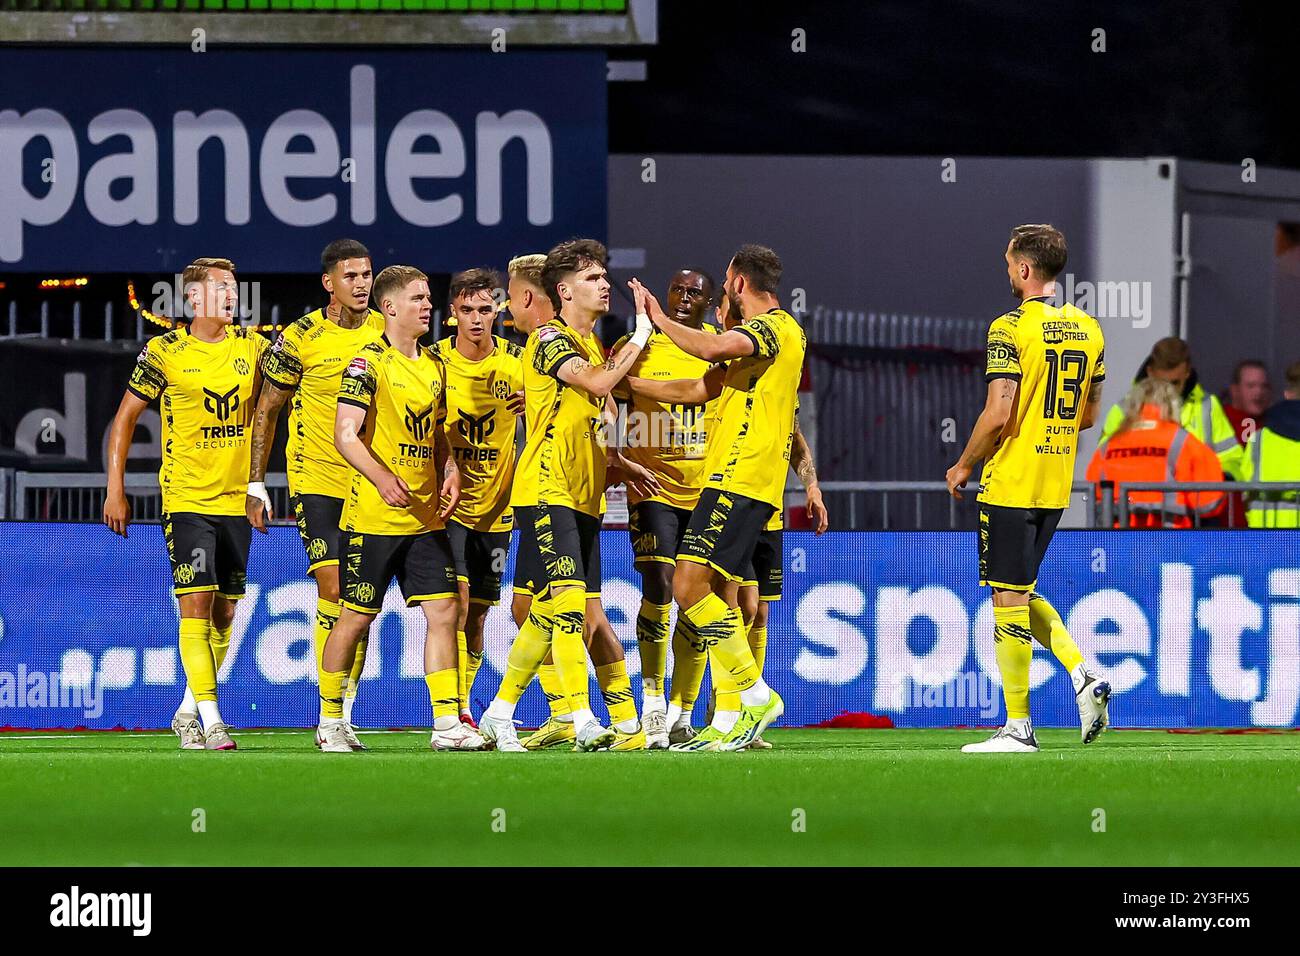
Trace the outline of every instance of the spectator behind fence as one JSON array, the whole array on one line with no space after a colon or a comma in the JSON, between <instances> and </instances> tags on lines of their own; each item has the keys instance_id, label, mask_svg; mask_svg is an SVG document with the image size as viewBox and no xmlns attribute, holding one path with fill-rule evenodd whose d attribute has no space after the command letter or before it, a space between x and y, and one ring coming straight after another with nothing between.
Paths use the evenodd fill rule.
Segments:
<instances>
[{"instance_id":1,"label":"spectator behind fence","mask_svg":"<svg viewBox=\"0 0 1300 956\"><path fill-rule=\"evenodd\" d=\"M1228 403L1222 406L1240 444L1245 446L1253 433L1261 427L1262 417L1272 402L1272 388L1267 368L1261 360L1249 359L1236 363L1232 380L1228 388Z\"/></svg>"},{"instance_id":2,"label":"spectator behind fence","mask_svg":"<svg viewBox=\"0 0 1300 956\"><path fill-rule=\"evenodd\" d=\"M1197 374L1192 365L1189 347L1186 342L1176 337L1168 337L1158 341L1139 370L1135 382L1150 377L1168 382L1174 386L1181 401L1180 422L1185 429L1213 450L1218 457L1223 473L1233 478L1240 477L1244 451L1217 397L1207 392L1199 383ZM1103 441L1116 433L1125 417L1121 407L1118 403L1108 413L1101 436Z\"/></svg>"},{"instance_id":3,"label":"spectator behind fence","mask_svg":"<svg viewBox=\"0 0 1300 956\"><path fill-rule=\"evenodd\" d=\"M1284 400L1270 407L1264 414L1261 428L1254 434L1247 448L1242 480L1300 482L1300 360L1287 368ZM1250 502L1247 508L1247 521L1250 527L1300 527L1300 494L1293 491L1263 493L1249 496Z\"/></svg>"},{"instance_id":4,"label":"spectator behind fence","mask_svg":"<svg viewBox=\"0 0 1300 956\"><path fill-rule=\"evenodd\" d=\"M1158 378L1144 378L1134 385L1119 406L1119 422L1114 432L1100 443L1085 474L1088 481L1097 483L1099 499L1103 480L1116 483L1116 504L1124 497L1122 485L1132 482L1166 482L1223 481L1219 457L1204 443L1179 424L1180 402L1176 385ZM1128 492L1130 527L1192 527L1194 514L1203 520L1221 510L1226 496L1221 492L1165 492L1148 490Z\"/></svg>"}]
</instances>

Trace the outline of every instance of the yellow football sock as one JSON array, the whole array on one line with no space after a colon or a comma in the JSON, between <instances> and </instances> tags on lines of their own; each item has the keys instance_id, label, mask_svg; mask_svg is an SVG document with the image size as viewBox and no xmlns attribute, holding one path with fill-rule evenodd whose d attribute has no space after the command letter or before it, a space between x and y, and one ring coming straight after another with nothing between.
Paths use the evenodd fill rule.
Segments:
<instances>
[{"instance_id":1,"label":"yellow football sock","mask_svg":"<svg viewBox=\"0 0 1300 956\"><path fill-rule=\"evenodd\" d=\"M549 602L535 597L523 626L512 644L508 655L506 669L497 696L513 704L518 702L551 648L553 623L551 618Z\"/></svg>"},{"instance_id":2,"label":"yellow football sock","mask_svg":"<svg viewBox=\"0 0 1300 956\"><path fill-rule=\"evenodd\" d=\"M207 618L181 618L179 626L179 649L183 668L187 682L196 702L217 700L217 679L210 639L211 623Z\"/></svg>"},{"instance_id":3,"label":"yellow football sock","mask_svg":"<svg viewBox=\"0 0 1300 956\"><path fill-rule=\"evenodd\" d=\"M214 662L214 670L218 675L229 650L233 626L228 626L224 628L219 628L212 624L209 633L209 641Z\"/></svg>"},{"instance_id":4,"label":"yellow football sock","mask_svg":"<svg viewBox=\"0 0 1300 956\"><path fill-rule=\"evenodd\" d=\"M698 697L706 662L704 646L699 644L692 627L683 614L679 614L678 621L672 637L674 664L669 698L670 704L680 706L682 710L689 713Z\"/></svg>"},{"instance_id":5,"label":"yellow football sock","mask_svg":"<svg viewBox=\"0 0 1300 956\"><path fill-rule=\"evenodd\" d=\"M668 630L672 604L659 605L643 599L635 625L640 654L643 688L643 693L662 697L664 693L666 659L669 636Z\"/></svg>"},{"instance_id":6,"label":"yellow football sock","mask_svg":"<svg viewBox=\"0 0 1300 956\"><path fill-rule=\"evenodd\" d=\"M554 665L543 663L538 670L538 677L549 706L552 719L556 719L566 716L570 713L570 707Z\"/></svg>"},{"instance_id":7,"label":"yellow football sock","mask_svg":"<svg viewBox=\"0 0 1300 956\"><path fill-rule=\"evenodd\" d=\"M768 637L766 625L760 626L750 626L748 633L748 642L758 670L761 676L764 670Z\"/></svg>"},{"instance_id":8,"label":"yellow football sock","mask_svg":"<svg viewBox=\"0 0 1300 956\"><path fill-rule=\"evenodd\" d=\"M476 652L467 650L464 671L464 694L462 700L462 709L470 710L470 702L475 679L482 662L483 656L482 652Z\"/></svg>"},{"instance_id":9,"label":"yellow football sock","mask_svg":"<svg viewBox=\"0 0 1300 956\"><path fill-rule=\"evenodd\" d=\"M354 658L345 687L345 698L356 698L359 685L359 681L364 670L368 642L368 638L364 636L357 643Z\"/></svg>"},{"instance_id":10,"label":"yellow football sock","mask_svg":"<svg viewBox=\"0 0 1300 956\"><path fill-rule=\"evenodd\" d=\"M458 670L453 666L424 675L428 689L435 722L440 718L451 717L459 719L459 699L457 694Z\"/></svg>"},{"instance_id":11,"label":"yellow football sock","mask_svg":"<svg viewBox=\"0 0 1300 956\"><path fill-rule=\"evenodd\" d=\"M1029 674L1032 657L1032 636L1029 607L1023 606L994 607L995 629L994 633L995 651L1003 686L1003 692L1009 720L1029 718Z\"/></svg>"},{"instance_id":12,"label":"yellow football sock","mask_svg":"<svg viewBox=\"0 0 1300 956\"><path fill-rule=\"evenodd\" d=\"M323 672L323 656L326 642L330 632L337 621L342 608L339 603L318 598L316 606L316 614L313 635L318 681Z\"/></svg>"},{"instance_id":13,"label":"yellow football sock","mask_svg":"<svg viewBox=\"0 0 1300 956\"><path fill-rule=\"evenodd\" d=\"M620 724L626 721L636 721L638 717L630 681L624 659L596 667L596 678L613 724Z\"/></svg>"},{"instance_id":14,"label":"yellow football sock","mask_svg":"<svg viewBox=\"0 0 1300 956\"><path fill-rule=\"evenodd\" d=\"M551 594L551 604L553 615L552 653L558 676L568 699L571 711L576 714L590 708L588 693L589 682L584 634L586 596L582 588L570 587Z\"/></svg>"},{"instance_id":15,"label":"yellow football sock","mask_svg":"<svg viewBox=\"0 0 1300 956\"><path fill-rule=\"evenodd\" d=\"M343 707L344 685L348 677L348 671L340 671L334 672L322 671L320 675L320 716L322 720L343 718Z\"/></svg>"},{"instance_id":16,"label":"yellow football sock","mask_svg":"<svg viewBox=\"0 0 1300 956\"><path fill-rule=\"evenodd\" d=\"M718 595L710 593L684 612L700 640L701 649L708 648L716 661L729 673L738 691L743 692L758 683L760 676L746 637L742 618L738 609L730 608Z\"/></svg>"},{"instance_id":17,"label":"yellow football sock","mask_svg":"<svg viewBox=\"0 0 1300 956\"><path fill-rule=\"evenodd\" d=\"M742 707L739 689L728 671L720 662L715 655L710 654L711 673L716 695L715 711L740 711Z\"/></svg>"},{"instance_id":18,"label":"yellow football sock","mask_svg":"<svg viewBox=\"0 0 1300 956\"><path fill-rule=\"evenodd\" d=\"M1066 628L1062 619L1054 607L1042 595L1032 594L1029 605L1030 627L1035 638L1054 654L1067 673L1071 673L1083 660L1083 656Z\"/></svg>"},{"instance_id":19,"label":"yellow football sock","mask_svg":"<svg viewBox=\"0 0 1300 956\"><path fill-rule=\"evenodd\" d=\"M466 679L467 651L467 640L466 633L462 630L457 630L456 635L457 644L458 680L458 697L462 708L468 707L468 700L469 688Z\"/></svg>"}]
</instances>

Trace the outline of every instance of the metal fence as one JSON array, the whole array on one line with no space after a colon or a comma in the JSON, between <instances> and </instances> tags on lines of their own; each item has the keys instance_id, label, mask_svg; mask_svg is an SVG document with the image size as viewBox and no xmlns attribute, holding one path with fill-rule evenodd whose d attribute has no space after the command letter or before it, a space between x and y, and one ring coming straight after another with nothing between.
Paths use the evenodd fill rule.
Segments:
<instances>
[{"instance_id":1,"label":"metal fence","mask_svg":"<svg viewBox=\"0 0 1300 956\"><path fill-rule=\"evenodd\" d=\"M1101 488L1079 481L1072 486L1072 498L1083 505L1085 528L1176 527L1222 527L1222 514L1198 512L1185 506L1190 494L1205 492L1242 495L1254 513L1275 515L1280 526L1300 516L1300 482L1266 482L1131 483L1118 487L1107 481ZM976 486L972 483L961 501L951 498L943 481L827 481L820 483L833 530L971 530L977 526ZM100 473L55 473L0 470L0 518L65 522L100 522L107 477ZM154 523L160 521L161 495L155 474L133 473L126 475L126 490L135 522ZM286 475L272 472L265 479L278 523L293 523ZM801 488L786 488L785 499L787 510L802 509L805 499ZM1159 502L1132 501L1133 494L1160 492Z\"/></svg>"},{"instance_id":2,"label":"metal fence","mask_svg":"<svg viewBox=\"0 0 1300 956\"><path fill-rule=\"evenodd\" d=\"M62 473L16 471L2 486L12 490L9 506L4 508L4 516L16 520L68 522L97 522L101 520L107 480L103 473ZM157 475L150 473L128 473L125 477L125 492L132 509L132 520L137 523L159 523L161 514L161 493ZM289 503L287 476L283 473L270 473L265 479L275 517L274 523L293 523L293 511Z\"/></svg>"}]
</instances>

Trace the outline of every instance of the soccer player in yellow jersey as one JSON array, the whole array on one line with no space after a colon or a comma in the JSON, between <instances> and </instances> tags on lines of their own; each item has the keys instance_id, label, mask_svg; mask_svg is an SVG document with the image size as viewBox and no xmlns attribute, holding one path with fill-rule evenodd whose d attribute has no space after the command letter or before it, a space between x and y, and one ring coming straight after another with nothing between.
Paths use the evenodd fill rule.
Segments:
<instances>
[{"instance_id":1,"label":"soccer player in yellow jersey","mask_svg":"<svg viewBox=\"0 0 1300 956\"><path fill-rule=\"evenodd\" d=\"M709 420L715 409L716 402L697 404L656 399L645 391L632 391L624 424L623 455L649 470L657 478L658 490L645 498L628 489L629 531L636 567L642 582L642 601L635 625L641 660L646 749L666 749L669 745L668 705L664 684L676 555L692 511L699 498ZM650 382L703 378L711 364L683 351L662 332L655 331L629 371L627 380L644 379ZM690 328L714 330L704 322L714 297L714 279L701 269L683 268L672 275L666 300L668 312ZM683 652L680 626L673 638L678 656Z\"/></svg>"},{"instance_id":2,"label":"soccer player in yellow jersey","mask_svg":"<svg viewBox=\"0 0 1300 956\"><path fill-rule=\"evenodd\" d=\"M560 316L533 331L525 349L524 374L527 439L517 467L511 501L521 535L516 561L524 566L519 578L530 583L534 594L529 615L511 649L501 689L479 722L484 736L502 751L524 751L513 726L514 706L552 647L557 675L569 701L576 750L589 751L615 745L619 734L598 724L588 704L585 641L587 595L600 589L599 535L601 507L607 477L606 400L614 385L621 379L652 333L649 320L638 307L637 329L630 341L607 360L592 327L610 306L605 247L592 240L571 240L552 249L542 270L542 284ZM610 717L640 730L630 689L619 687ZM605 688L607 702L613 689ZM629 706L630 716L619 716Z\"/></svg>"},{"instance_id":3,"label":"soccer player in yellow jersey","mask_svg":"<svg viewBox=\"0 0 1300 956\"><path fill-rule=\"evenodd\" d=\"M1103 335L1097 321L1072 305L1052 306L1057 277L1067 264L1065 237L1051 225L1022 225L1013 229L1005 255L1012 293L1021 305L992 322L987 336L986 402L961 456L945 475L950 492L957 499L979 461L984 461L978 497L980 583L993 589L995 651L1007 710L1007 724L988 740L963 746L963 752L1030 753L1039 750L1029 715L1029 675L1034 637L1051 650L1071 678L1079 710L1084 744L1092 743L1107 727L1110 685L1090 670L1054 608L1034 591L1041 562L1063 512L1068 505L1079 432L1096 424L1105 372Z\"/></svg>"},{"instance_id":4,"label":"soccer player in yellow jersey","mask_svg":"<svg viewBox=\"0 0 1300 956\"><path fill-rule=\"evenodd\" d=\"M383 333L383 317L368 307L373 269L367 247L352 239L331 241L321 255L322 284L329 295L328 305L302 317L284 330L262 359L266 386L260 394L253 424L246 508L249 523L264 534L273 511L263 479L281 408L290 402L289 431L286 454L290 499L308 560L308 573L316 578L318 593L314 631L314 644L318 682L325 641L339 614L339 558L342 548L341 515L351 482L351 470L334 446L333 435L338 389L345 367L364 345L379 340ZM349 743L356 750L365 750L352 725L352 712L365 659L366 639L360 639L344 693L344 715Z\"/></svg>"},{"instance_id":5,"label":"soccer player in yellow jersey","mask_svg":"<svg viewBox=\"0 0 1300 956\"><path fill-rule=\"evenodd\" d=\"M733 727L717 741L706 741L707 749L738 750L746 747L784 711L780 696L765 683L755 664L732 585L742 581L763 528L781 506L793 438L798 389L806 347L805 334L792 315L780 308L776 293L782 269L778 255L764 246L744 245L729 262L724 288L729 310L741 319L737 327L716 336L691 328L666 315L652 295L633 280L633 288L645 297L654 324L685 351L711 363L726 363L721 372L723 384L704 468L704 487L685 534L674 574L674 596L694 644L708 649L737 687L742 709ZM702 749L690 741L675 747Z\"/></svg>"},{"instance_id":6,"label":"soccer player in yellow jersey","mask_svg":"<svg viewBox=\"0 0 1300 956\"><path fill-rule=\"evenodd\" d=\"M363 348L348 364L340 383L334 443L354 471L342 519L347 541L343 555L342 611L326 642L320 691L322 752L351 753L343 725L343 687L357 644L379 612L389 583L395 576L408 606L421 605L427 624L424 657L425 678L434 715L430 745L433 750L480 750L484 739L459 720L456 632L459 604L455 569L445 524L459 500L459 476L444 435L446 371L441 360L418 341L428 330L432 306L426 275L411 266L388 266L375 279L373 297L385 318L384 338Z\"/></svg>"},{"instance_id":7,"label":"soccer player in yellow jersey","mask_svg":"<svg viewBox=\"0 0 1300 956\"><path fill-rule=\"evenodd\" d=\"M739 691L714 661L715 680L708 718L709 726L698 736L691 724L691 714L700 686L706 661L704 645L692 644L680 618L673 636L675 664L667 713L671 744L685 744L701 737L690 749L711 749L734 725L741 711ZM737 603L757 669L761 675L766 656L769 603L781 599L783 552L783 509L776 509L762 531L742 580L727 585L727 601ZM711 366L703 377L693 380L659 380L639 378L630 374L626 380L632 393L672 404L711 402L721 394L724 372L720 366ZM806 509L816 534L823 534L829 525L810 448L795 419L790 465L806 489ZM724 296L718 304L718 316L723 329L730 330L739 323L730 313L728 298ZM770 749L771 745L757 735L749 746L754 749Z\"/></svg>"},{"instance_id":8,"label":"soccer player in yellow jersey","mask_svg":"<svg viewBox=\"0 0 1300 956\"><path fill-rule=\"evenodd\" d=\"M452 454L461 474L461 499L447 526L455 563L461 603L458 632L459 690L461 720L474 727L469 695L483 655L483 627L488 609L499 603L503 571L509 551L513 517L509 505L515 462L515 415L523 413L522 348L493 334L497 310L496 292L501 286L499 274L487 269L471 269L452 276L449 289L450 311L456 322L455 335L438 341L435 348L447 371L447 434Z\"/></svg>"},{"instance_id":9,"label":"soccer player in yellow jersey","mask_svg":"<svg viewBox=\"0 0 1300 956\"><path fill-rule=\"evenodd\" d=\"M172 723L184 750L232 750L237 747L217 707L217 675L228 651L237 601L244 595L251 530L243 515L243 494L249 454L249 427L261 377L260 360L268 341L233 325L238 296L233 264L227 259L199 258L181 274L186 304L194 315L189 323L150 340L141 352L112 425L108 455L108 483L103 520L115 532L125 537L132 512L124 491L125 462L139 414L161 395L163 460L159 476L162 493L162 522L180 614L179 651L188 686Z\"/></svg>"}]
</instances>

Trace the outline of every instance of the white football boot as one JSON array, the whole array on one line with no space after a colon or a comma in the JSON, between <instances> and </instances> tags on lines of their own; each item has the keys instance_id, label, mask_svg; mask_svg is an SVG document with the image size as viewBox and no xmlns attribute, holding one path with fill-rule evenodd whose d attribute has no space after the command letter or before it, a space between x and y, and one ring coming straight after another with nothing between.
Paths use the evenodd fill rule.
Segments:
<instances>
[{"instance_id":1,"label":"white football boot","mask_svg":"<svg viewBox=\"0 0 1300 956\"><path fill-rule=\"evenodd\" d=\"M991 737L983 741L966 745L961 748L962 753L999 753L1014 754L1037 753L1039 748L1031 725L1026 721L1019 727L1013 727L1009 724L1000 729Z\"/></svg>"},{"instance_id":2,"label":"white football boot","mask_svg":"<svg viewBox=\"0 0 1300 956\"><path fill-rule=\"evenodd\" d=\"M670 742L666 719L666 710L660 709L646 709L643 714L643 724L645 732L647 750L665 750L669 748Z\"/></svg>"},{"instance_id":3,"label":"white football boot","mask_svg":"<svg viewBox=\"0 0 1300 956\"><path fill-rule=\"evenodd\" d=\"M493 746L498 752L519 753L527 753L528 751L519 739L513 721L494 717L485 712L479 719L478 732L489 746Z\"/></svg>"},{"instance_id":4,"label":"white football boot","mask_svg":"<svg viewBox=\"0 0 1300 956\"><path fill-rule=\"evenodd\" d=\"M434 729L431 734L430 743L430 748L435 751L480 751L487 748L487 740L476 731L458 720L452 728L445 730Z\"/></svg>"},{"instance_id":5,"label":"white football boot","mask_svg":"<svg viewBox=\"0 0 1300 956\"><path fill-rule=\"evenodd\" d=\"M1109 726L1108 703L1112 688L1108 681L1103 680L1080 664L1074 670L1071 675L1080 717L1082 742L1086 745L1095 741Z\"/></svg>"},{"instance_id":6,"label":"white football boot","mask_svg":"<svg viewBox=\"0 0 1300 956\"><path fill-rule=\"evenodd\" d=\"M598 750L608 749L617 739L617 734L612 730L603 726L597 720L590 720L577 730L575 743L573 748L574 752L590 752Z\"/></svg>"},{"instance_id":7,"label":"white football boot","mask_svg":"<svg viewBox=\"0 0 1300 956\"><path fill-rule=\"evenodd\" d=\"M316 731L316 743L322 753L352 753L354 748L349 744L347 731L350 725L344 719L322 719Z\"/></svg>"}]
</instances>

